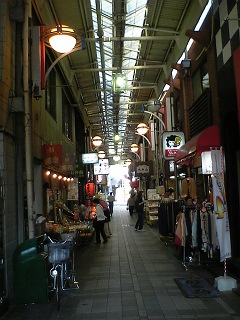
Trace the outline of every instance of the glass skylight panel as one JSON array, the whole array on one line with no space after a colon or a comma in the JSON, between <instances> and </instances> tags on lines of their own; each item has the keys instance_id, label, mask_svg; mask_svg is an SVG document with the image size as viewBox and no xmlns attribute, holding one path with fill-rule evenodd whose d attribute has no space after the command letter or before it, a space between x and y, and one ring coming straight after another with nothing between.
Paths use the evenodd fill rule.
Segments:
<instances>
[{"instance_id":1,"label":"glass skylight panel","mask_svg":"<svg viewBox=\"0 0 240 320\"><path fill-rule=\"evenodd\" d=\"M101 10L104 12L108 12L108 13L112 11L112 9L110 11L110 8L112 8L112 4L112 0L102 0L101 3Z\"/></svg>"},{"instance_id":2,"label":"glass skylight panel","mask_svg":"<svg viewBox=\"0 0 240 320\"><path fill-rule=\"evenodd\" d=\"M144 22L147 0L127 0L127 10L125 32L124 37L133 38L133 40L124 42L124 48L122 65L123 67L123 72L128 78L130 87L134 76L134 69L130 70L124 70L124 67L130 67L135 65L139 52L139 41L134 39L141 36L143 23ZM104 61L100 61L102 58L100 52L100 45L97 40L95 44L97 51L97 60L99 68L106 68L104 80L102 76L102 72L99 72L99 79L100 83L99 87L103 89L108 89L100 94L102 98L102 115L107 119L110 126L108 126L108 132L115 132L116 127L112 125L114 122L114 115L113 96L112 91L107 90L112 88L112 75L115 71L107 70L112 68L113 54L113 41L104 41L103 51L104 49ZM101 20L101 24L104 38L113 38L112 0L100 0ZM129 101L130 95L130 90L125 90L123 94L120 95L120 103L117 117L119 117L119 121L117 129L120 132L124 133L126 129L126 118L128 110L127 102ZM99 37L97 33L98 29L98 24L96 10L96 4L95 0L91 0L94 34L95 38ZM121 151L122 141L118 146L119 152ZM109 137L105 137L105 139L109 139Z\"/></svg>"}]
</instances>

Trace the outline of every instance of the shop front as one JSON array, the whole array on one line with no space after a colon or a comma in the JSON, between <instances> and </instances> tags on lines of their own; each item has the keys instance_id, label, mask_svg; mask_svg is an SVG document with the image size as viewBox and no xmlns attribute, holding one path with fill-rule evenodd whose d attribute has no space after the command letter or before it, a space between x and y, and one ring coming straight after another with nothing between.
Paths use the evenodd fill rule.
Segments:
<instances>
[{"instance_id":1,"label":"shop front","mask_svg":"<svg viewBox=\"0 0 240 320\"><path fill-rule=\"evenodd\" d=\"M220 261L224 261L231 256L230 229L227 204L224 178L225 170L225 165L224 154L221 146L219 129L218 125L214 125L207 128L183 145L177 152L174 159L176 165L186 166L187 172L187 178L182 181L181 192L182 197L191 197L199 208L201 215L207 219L201 221L206 224L211 220L212 225L216 230L218 241L217 247L220 249ZM211 252L211 248L209 247L210 239L206 237L205 245L209 248L209 252ZM195 183L195 189L190 186L190 181L194 185ZM194 191L194 196L190 196L193 189ZM184 183L186 179L186 186Z\"/></svg>"},{"instance_id":2,"label":"shop front","mask_svg":"<svg viewBox=\"0 0 240 320\"><path fill-rule=\"evenodd\" d=\"M83 203L79 203L79 179L74 174L76 171L76 160L74 155L66 154L63 155L62 150L62 145L58 144L45 144L43 147L43 163L42 170L43 192L43 212L42 217L38 217L36 221L36 235L39 236L44 233L59 234L63 234L68 233L76 239L79 244L77 237L87 234L89 239L89 234L93 234L93 229L91 226L88 207Z\"/></svg>"}]
</instances>

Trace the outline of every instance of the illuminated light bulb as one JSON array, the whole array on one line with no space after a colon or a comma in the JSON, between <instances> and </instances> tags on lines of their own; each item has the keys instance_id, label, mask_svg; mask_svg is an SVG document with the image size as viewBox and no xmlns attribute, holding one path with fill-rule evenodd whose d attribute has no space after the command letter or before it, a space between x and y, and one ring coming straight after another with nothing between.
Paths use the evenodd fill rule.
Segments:
<instances>
[{"instance_id":1,"label":"illuminated light bulb","mask_svg":"<svg viewBox=\"0 0 240 320\"><path fill-rule=\"evenodd\" d=\"M117 162L118 161L120 160L120 156L118 155L114 155L113 158L113 160Z\"/></svg>"},{"instance_id":2,"label":"illuminated light bulb","mask_svg":"<svg viewBox=\"0 0 240 320\"><path fill-rule=\"evenodd\" d=\"M121 140L121 136L117 134L116 134L114 138L115 141L120 141Z\"/></svg>"},{"instance_id":3,"label":"illuminated light bulb","mask_svg":"<svg viewBox=\"0 0 240 320\"><path fill-rule=\"evenodd\" d=\"M76 44L76 39L74 36L74 30L65 25L57 27L51 29L50 33L49 42L52 48L56 51L60 53L64 53L68 52L72 50Z\"/></svg>"},{"instance_id":4,"label":"illuminated light bulb","mask_svg":"<svg viewBox=\"0 0 240 320\"><path fill-rule=\"evenodd\" d=\"M129 166L132 162L131 159L127 159L125 162L125 164Z\"/></svg>"},{"instance_id":5,"label":"illuminated light bulb","mask_svg":"<svg viewBox=\"0 0 240 320\"><path fill-rule=\"evenodd\" d=\"M54 173L52 177L55 179L57 176L58 175Z\"/></svg>"},{"instance_id":6,"label":"illuminated light bulb","mask_svg":"<svg viewBox=\"0 0 240 320\"><path fill-rule=\"evenodd\" d=\"M92 144L96 147L97 147L101 146L102 142L102 138L100 136L96 136L92 138Z\"/></svg>"},{"instance_id":7,"label":"illuminated light bulb","mask_svg":"<svg viewBox=\"0 0 240 320\"><path fill-rule=\"evenodd\" d=\"M138 145L136 144L132 144L131 147L130 147L132 152L134 152L134 153L138 151Z\"/></svg>"},{"instance_id":8,"label":"illuminated light bulb","mask_svg":"<svg viewBox=\"0 0 240 320\"><path fill-rule=\"evenodd\" d=\"M104 151L100 151L98 152L98 156L100 159L104 159L106 155Z\"/></svg>"},{"instance_id":9,"label":"illuminated light bulb","mask_svg":"<svg viewBox=\"0 0 240 320\"><path fill-rule=\"evenodd\" d=\"M46 175L49 176L50 175L50 171L46 171Z\"/></svg>"},{"instance_id":10,"label":"illuminated light bulb","mask_svg":"<svg viewBox=\"0 0 240 320\"><path fill-rule=\"evenodd\" d=\"M137 132L142 135L146 134L149 128L148 127L145 123L142 123L138 124L138 125L136 129Z\"/></svg>"}]
</instances>

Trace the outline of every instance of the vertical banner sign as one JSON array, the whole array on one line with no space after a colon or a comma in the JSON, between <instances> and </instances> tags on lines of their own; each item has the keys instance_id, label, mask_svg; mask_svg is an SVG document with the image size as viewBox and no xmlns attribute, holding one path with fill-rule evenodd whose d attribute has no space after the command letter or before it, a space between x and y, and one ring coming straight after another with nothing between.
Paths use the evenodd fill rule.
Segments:
<instances>
[{"instance_id":1,"label":"vertical banner sign","mask_svg":"<svg viewBox=\"0 0 240 320\"><path fill-rule=\"evenodd\" d=\"M221 150L215 150L211 152L212 164L212 172L213 176L212 178L213 194L214 214L215 212L216 222L217 233L220 249L220 259L221 263L224 259L232 257L231 256L230 229L229 225L228 212L227 206L225 189L224 180L224 165L223 154Z\"/></svg>"},{"instance_id":2,"label":"vertical banner sign","mask_svg":"<svg viewBox=\"0 0 240 320\"><path fill-rule=\"evenodd\" d=\"M43 144L42 146L43 164L46 166L55 166L60 167L62 164L62 144Z\"/></svg>"},{"instance_id":3,"label":"vertical banner sign","mask_svg":"<svg viewBox=\"0 0 240 320\"><path fill-rule=\"evenodd\" d=\"M75 170L76 159L76 155L74 154L66 154L63 156L62 165L62 170L65 171L71 171Z\"/></svg>"}]
</instances>

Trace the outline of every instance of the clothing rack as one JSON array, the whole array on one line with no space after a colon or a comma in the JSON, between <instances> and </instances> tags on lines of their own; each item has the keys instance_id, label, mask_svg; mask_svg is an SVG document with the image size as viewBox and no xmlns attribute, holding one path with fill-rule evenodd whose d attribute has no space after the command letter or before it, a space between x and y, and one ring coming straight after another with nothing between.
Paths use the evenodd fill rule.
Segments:
<instances>
[{"instance_id":1,"label":"clothing rack","mask_svg":"<svg viewBox=\"0 0 240 320\"><path fill-rule=\"evenodd\" d=\"M183 205L180 212L176 222L175 243L183 248L183 255L182 264L187 271L187 263L192 261L192 252L195 251L198 255L198 265L202 264L201 263L201 252L205 252L208 258L213 259L213 253L218 251L215 249L219 248L218 241L216 235L216 226L214 213L209 209L205 208L205 210L198 208L194 205Z\"/></svg>"},{"instance_id":2,"label":"clothing rack","mask_svg":"<svg viewBox=\"0 0 240 320\"><path fill-rule=\"evenodd\" d=\"M187 244L186 239L186 235L188 230L187 229L187 219L185 218L189 218L191 217L186 217L187 212L188 213L190 213L191 210L196 210L196 206L194 205L185 205L183 206L182 207L182 212L184 213L185 219L184 227L183 242L184 243L183 248L183 259L182 264L187 272L187 270L188 270L186 262L186 248ZM200 255L199 253L199 255L198 254L200 260ZM200 263L200 261L199 260L199 265ZM187 210L189 211L186 211ZM190 260L190 257L189 258Z\"/></svg>"},{"instance_id":3,"label":"clothing rack","mask_svg":"<svg viewBox=\"0 0 240 320\"><path fill-rule=\"evenodd\" d=\"M172 199L167 198L163 198L162 200L161 198L160 204L158 210L158 221L160 238L164 240L165 241L165 245L168 245L168 240L173 238L175 233L175 229L176 217L179 212L180 209L182 204L180 201L175 201Z\"/></svg>"}]
</instances>

